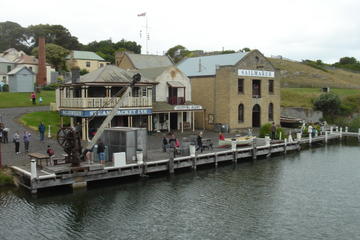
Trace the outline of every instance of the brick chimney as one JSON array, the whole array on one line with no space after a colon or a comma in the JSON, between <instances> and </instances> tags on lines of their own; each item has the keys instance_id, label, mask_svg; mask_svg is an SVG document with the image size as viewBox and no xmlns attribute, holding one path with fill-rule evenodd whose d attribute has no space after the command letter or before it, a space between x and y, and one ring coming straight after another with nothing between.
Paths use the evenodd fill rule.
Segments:
<instances>
[{"instance_id":1,"label":"brick chimney","mask_svg":"<svg viewBox=\"0 0 360 240\"><path fill-rule=\"evenodd\" d=\"M43 37L39 37L38 52L38 70L36 82L36 85L39 87L45 86L47 84L47 80L46 75L47 77L46 70L46 62L45 43L45 38Z\"/></svg>"}]
</instances>

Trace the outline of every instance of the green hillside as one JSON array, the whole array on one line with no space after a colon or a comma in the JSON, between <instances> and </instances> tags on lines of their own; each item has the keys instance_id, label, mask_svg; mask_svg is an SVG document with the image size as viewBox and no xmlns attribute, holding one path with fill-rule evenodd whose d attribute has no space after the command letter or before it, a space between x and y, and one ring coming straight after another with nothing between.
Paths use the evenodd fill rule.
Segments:
<instances>
[{"instance_id":1,"label":"green hillside","mask_svg":"<svg viewBox=\"0 0 360 240\"><path fill-rule=\"evenodd\" d=\"M326 68L326 70L317 69L315 68L300 62L295 62L279 59L268 58L276 68L279 69L280 76L281 86L285 88L294 88L298 87L307 88L319 88L323 87L340 88L355 88L360 89L360 73L358 73L330 67Z\"/></svg>"}]
</instances>

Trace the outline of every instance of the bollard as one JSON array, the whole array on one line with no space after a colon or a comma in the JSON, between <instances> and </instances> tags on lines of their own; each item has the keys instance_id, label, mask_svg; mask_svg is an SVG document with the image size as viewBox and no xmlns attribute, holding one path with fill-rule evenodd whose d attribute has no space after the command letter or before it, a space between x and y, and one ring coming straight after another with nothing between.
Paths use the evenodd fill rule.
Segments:
<instances>
[{"instance_id":1,"label":"bollard","mask_svg":"<svg viewBox=\"0 0 360 240\"><path fill-rule=\"evenodd\" d=\"M334 127L330 126L330 134L334 133L333 132L333 128Z\"/></svg>"},{"instance_id":2,"label":"bollard","mask_svg":"<svg viewBox=\"0 0 360 240\"><path fill-rule=\"evenodd\" d=\"M51 138L51 128L50 130L51 125L48 125L48 138Z\"/></svg>"},{"instance_id":3,"label":"bollard","mask_svg":"<svg viewBox=\"0 0 360 240\"><path fill-rule=\"evenodd\" d=\"M284 142L284 154L288 153L287 152L287 140L285 137Z\"/></svg>"},{"instance_id":4,"label":"bollard","mask_svg":"<svg viewBox=\"0 0 360 240\"><path fill-rule=\"evenodd\" d=\"M348 127L346 125L345 130L346 134L348 131Z\"/></svg>"},{"instance_id":5,"label":"bollard","mask_svg":"<svg viewBox=\"0 0 360 240\"><path fill-rule=\"evenodd\" d=\"M252 157L254 161L257 159L257 148L255 140L254 140L252 144L252 154L253 156Z\"/></svg>"},{"instance_id":6,"label":"bollard","mask_svg":"<svg viewBox=\"0 0 360 240\"><path fill-rule=\"evenodd\" d=\"M340 128L340 139L342 139L342 134L343 130L341 126Z\"/></svg>"},{"instance_id":7,"label":"bollard","mask_svg":"<svg viewBox=\"0 0 360 240\"><path fill-rule=\"evenodd\" d=\"M302 134L301 133L297 133L296 135L297 137L297 141L300 141L301 140L301 136Z\"/></svg>"},{"instance_id":8,"label":"bollard","mask_svg":"<svg viewBox=\"0 0 360 240\"><path fill-rule=\"evenodd\" d=\"M270 146L270 141L271 141L269 136L265 136L265 146Z\"/></svg>"},{"instance_id":9,"label":"bollard","mask_svg":"<svg viewBox=\"0 0 360 240\"><path fill-rule=\"evenodd\" d=\"M328 141L328 133L329 132L325 131L325 143L329 142Z\"/></svg>"},{"instance_id":10,"label":"bollard","mask_svg":"<svg viewBox=\"0 0 360 240\"><path fill-rule=\"evenodd\" d=\"M309 144L311 147L312 140L312 136L310 132L309 137Z\"/></svg>"},{"instance_id":11,"label":"bollard","mask_svg":"<svg viewBox=\"0 0 360 240\"><path fill-rule=\"evenodd\" d=\"M37 177L37 172L36 161L35 159L31 159L31 180L36 179Z\"/></svg>"},{"instance_id":12,"label":"bollard","mask_svg":"<svg viewBox=\"0 0 360 240\"><path fill-rule=\"evenodd\" d=\"M137 152L136 150L137 163L139 164L143 164L143 151L142 150L138 150Z\"/></svg>"},{"instance_id":13,"label":"bollard","mask_svg":"<svg viewBox=\"0 0 360 240\"><path fill-rule=\"evenodd\" d=\"M190 155L191 157L195 157L196 149L195 145L191 144L190 146L189 144Z\"/></svg>"},{"instance_id":14,"label":"bollard","mask_svg":"<svg viewBox=\"0 0 360 240\"><path fill-rule=\"evenodd\" d=\"M236 139L232 139L231 144L231 149L233 152L236 151Z\"/></svg>"},{"instance_id":15,"label":"bollard","mask_svg":"<svg viewBox=\"0 0 360 240\"><path fill-rule=\"evenodd\" d=\"M282 138L282 132L279 132L279 140L283 139Z\"/></svg>"},{"instance_id":16,"label":"bollard","mask_svg":"<svg viewBox=\"0 0 360 240\"><path fill-rule=\"evenodd\" d=\"M339 130L338 126L336 126L335 129L336 132L340 131Z\"/></svg>"}]
</instances>

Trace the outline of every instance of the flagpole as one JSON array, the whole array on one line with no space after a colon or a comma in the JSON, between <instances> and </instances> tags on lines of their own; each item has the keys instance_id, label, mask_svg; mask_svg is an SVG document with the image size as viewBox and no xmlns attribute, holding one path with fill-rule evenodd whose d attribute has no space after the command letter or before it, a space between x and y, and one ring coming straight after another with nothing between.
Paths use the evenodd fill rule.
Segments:
<instances>
[{"instance_id":1,"label":"flagpole","mask_svg":"<svg viewBox=\"0 0 360 240\"><path fill-rule=\"evenodd\" d=\"M149 54L148 49L148 40L149 36L148 29L148 20L147 13L145 17L146 17L146 54Z\"/></svg>"}]
</instances>

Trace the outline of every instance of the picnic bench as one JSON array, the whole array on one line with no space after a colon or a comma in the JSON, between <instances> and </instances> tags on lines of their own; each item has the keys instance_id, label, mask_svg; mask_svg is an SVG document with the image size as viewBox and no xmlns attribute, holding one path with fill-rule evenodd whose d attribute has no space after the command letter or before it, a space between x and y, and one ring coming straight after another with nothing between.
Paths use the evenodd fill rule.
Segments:
<instances>
[{"instance_id":1,"label":"picnic bench","mask_svg":"<svg viewBox=\"0 0 360 240\"><path fill-rule=\"evenodd\" d=\"M40 153L28 153L28 155L30 159L31 161L31 159L35 159L38 166L43 167L43 162L45 159L46 165L47 167L49 164L50 157L48 155Z\"/></svg>"}]
</instances>

